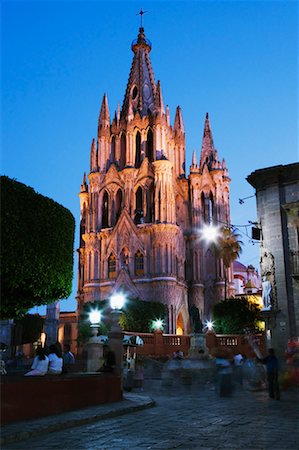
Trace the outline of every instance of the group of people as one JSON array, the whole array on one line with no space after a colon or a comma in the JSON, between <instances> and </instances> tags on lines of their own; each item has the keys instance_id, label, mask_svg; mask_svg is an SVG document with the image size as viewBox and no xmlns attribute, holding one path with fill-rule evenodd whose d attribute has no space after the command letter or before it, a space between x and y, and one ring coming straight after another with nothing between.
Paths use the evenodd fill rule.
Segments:
<instances>
[{"instance_id":1,"label":"group of people","mask_svg":"<svg viewBox=\"0 0 299 450\"><path fill-rule=\"evenodd\" d=\"M233 385L233 379L242 386L243 380L243 368L246 358L242 354L237 354L232 357L222 354L217 355L215 360L218 371L218 379L219 395L224 397L232 395ZM267 357L261 358L257 357L257 362L265 365L266 371L269 397L280 401L279 374L279 364L273 348L269 348Z\"/></svg>"},{"instance_id":2,"label":"group of people","mask_svg":"<svg viewBox=\"0 0 299 450\"><path fill-rule=\"evenodd\" d=\"M39 345L36 350L36 355L31 366L31 370L23 376L43 376L47 374L58 375L68 371L75 362L74 354L70 350L70 346L67 344L64 345L64 352L62 353L61 345L59 343L55 344L51 344L48 353L45 348Z\"/></svg>"}]
</instances>

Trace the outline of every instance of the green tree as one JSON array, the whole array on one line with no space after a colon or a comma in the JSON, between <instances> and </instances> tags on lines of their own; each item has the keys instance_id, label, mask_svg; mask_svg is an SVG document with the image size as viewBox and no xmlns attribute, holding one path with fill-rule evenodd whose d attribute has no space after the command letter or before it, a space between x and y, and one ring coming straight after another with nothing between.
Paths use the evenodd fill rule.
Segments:
<instances>
[{"instance_id":1,"label":"green tree","mask_svg":"<svg viewBox=\"0 0 299 450\"><path fill-rule=\"evenodd\" d=\"M230 298L222 301L213 306L213 310L214 328L217 333L228 334L241 334L245 333L245 330L255 331L259 331L258 325L259 317L259 309L255 304L248 301L244 296L240 298Z\"/></svg>"},{"instance_id":2,"label":"green tree","mask_svg":"<svg viewBox=\"0 0 299 450\"><path fill-rule=\"evenodd\" d=\"M1 222L2 244L0 266L2 278L1 285L1 300L0 318L15 318L21 316L34 306L49 303L69 296L72 288L73 266L73 249L75 222L74 218L70 211L52 200L37 193L30 187L2 175L1 180Z\"/></svg>"},{"instance_id":3,"label":"green tree","mask_svg":"<svg viewBox=\"0 0 299 450\"><path fill-rule=\"evenodd\" d=\"M164 319L166 315L166 309L165 305L159 302L153 301L141 301L138 299L129 299L126 304L124 309L124 313L121 317L120 322L121 328L127 331L138 332L144 332L144 333L152 331L152 321L156 319Z\"/></svg>"},{"instance_id":4,"label":"green tree","mask_svg":"<svg viewBox=\"0 0 299 450\"><path fill-rule=\"evenodd\" d=\"M220 235L216 244L216 255L223 260L224 268L225 293L225 299L227 299L227 271L231 264L239 257L242 250L241 245L242 247L243 243L240 239L240 235L235 230L230 228L224 227L221 231Z\"/></svg>"}]
</instances>

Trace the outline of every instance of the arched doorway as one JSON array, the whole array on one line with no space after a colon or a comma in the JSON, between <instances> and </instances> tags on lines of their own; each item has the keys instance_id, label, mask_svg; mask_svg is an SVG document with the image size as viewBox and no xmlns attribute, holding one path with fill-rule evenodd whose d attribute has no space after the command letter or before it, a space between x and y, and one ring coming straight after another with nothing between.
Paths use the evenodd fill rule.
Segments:
<instances>
[{"instance_id":1,"label":"arched doorway","mask_svg":"<svg viewBox=\"0 0 299 450\"><path fill-rule=\"evenodd\" d=\"M180 312L177 317L176 326L176 334L179 335L183 335L185 330L184 329L184 323L182 313Z\"/></svg>"}]
</instances>

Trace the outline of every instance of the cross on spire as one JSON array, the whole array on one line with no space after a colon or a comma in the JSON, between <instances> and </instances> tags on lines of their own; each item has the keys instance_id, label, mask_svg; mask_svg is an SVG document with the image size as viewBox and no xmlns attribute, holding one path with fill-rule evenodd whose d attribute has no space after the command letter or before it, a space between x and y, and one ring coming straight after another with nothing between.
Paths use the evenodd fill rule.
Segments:
<instances>
[{"instance_id":1,"label":"cross on spire","mask_svg":"<svg viewBox=\"0 0 299 450\"><path fill-rule=\"evenodd\" d=\"M146 12L147 14L147 11L143 11L141 7L141 9L140 12L135 15L140 15L140 26L142 29L142 17Z\"/></svg>"}]
</instances>

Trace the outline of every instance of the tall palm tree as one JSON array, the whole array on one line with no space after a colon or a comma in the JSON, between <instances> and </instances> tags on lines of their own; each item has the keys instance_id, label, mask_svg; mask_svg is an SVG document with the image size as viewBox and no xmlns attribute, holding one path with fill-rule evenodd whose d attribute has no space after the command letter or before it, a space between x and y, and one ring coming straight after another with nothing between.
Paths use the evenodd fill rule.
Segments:
<instances>
[{"instance_id":1,"label":"tall palm tree","mask_svg":"<svg viewBox=\"0 0 299 450\"><path fill-rule=\"evenodd\" d=\"M222 228L222 229L216 245L216 253L218 257L222 259L224 267L225 294L225 301L227 298L227 270L231 265L240 255L242 251L241 247L244 243L240 240L240 236L235 229L227 227Z\"/></svg>"}]
</instances>

